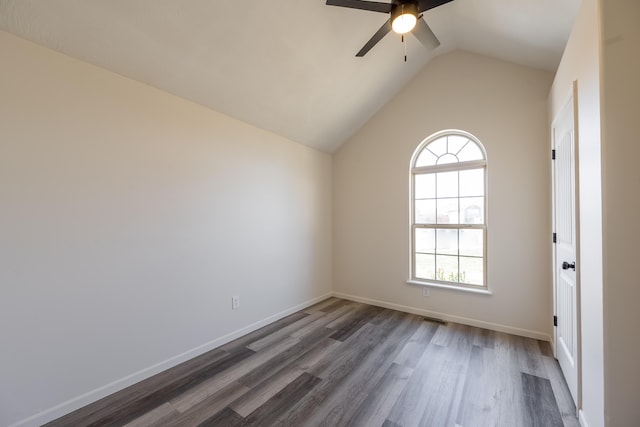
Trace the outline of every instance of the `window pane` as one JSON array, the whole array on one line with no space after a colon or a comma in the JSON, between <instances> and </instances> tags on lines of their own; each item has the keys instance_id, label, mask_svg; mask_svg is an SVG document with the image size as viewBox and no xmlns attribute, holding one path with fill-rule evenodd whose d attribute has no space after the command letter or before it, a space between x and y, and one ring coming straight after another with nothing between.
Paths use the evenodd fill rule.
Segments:
<instances>
[{"instance_id":1,"label":"window pane","mask_svg":"<svg viewBox=\"0 0 640 427\"><path fill-rule=\"evenodd\" d=\"M484 224L484 197L470 197L468 198L460 198L460 215L461 223L466 224Z\"/></svg>"},{"instance_id":2,"label":"window pane","mask_svg":"<svg viewBox=\"0 0 640 427\"><path fill-rule=\"evenodd\" d=\"M458 159L455 155L451 154L446 154L438 158L437 163L438 164L446 164L457 163Z\"/></svg>"},{"instance_id":3,"label":"window pane","mask_svg":"<svg viewBox=\"0 0 640 427\"><path fill-rule=\"evenodd\" d=\"M435 229L415 228L415 248L416 252L427 253L435 253Z\"/></svg>"},{"instance_id":4,"label":"window pane","mask_svg":"<svg viewBox=\"0 0 640 427\"><path fill-rule=\"evenodd\" d=\"M415 258L416 262L415 269L416 278L423 279L435 279L435 255L423 254L416 254Z\"/></svg>"},{"instance_id":5,"label":"window pane","mask_svg":"<svg viewBox=\"0 0 640 427\"><path fill-rule=\"evenodd\" d=\"M464 229L460 230L459 239L459 245L460 255L473 256L483 257L483 241L484 231L480 229Z\"/></svg>"},{"instance_id":6,"label":"window pane","mask_svg":"<svg viewBox=\"0 0 640 427\"><path fill-rule=\"evenodd\" d=\"M437 198L452 197L458 197L458 171L454 171L452 172L444 172L436 174L437 186Z\"/></svg>"},{"instance_id":7,"label":"window pane","mask_svg":"<svg viewBox=\"0 0 640 427\"><path fill-rule=\"evenodd\" d=\"M435 174L420 174L415 176L415 198L418 199L435 198Z\"/></svg>"},{"instance_id":8,"label":"window pane","mask_svg":"<svg viewBox=\"0 0 640 427\"><path fill-rule=\"evenodd\" d=\"M436 203L434 199L428 200L415 200L415 222L419 224L436 224Z\"/></svg>"},{"instance_id":9,"label":"window pane","mask_svg":"<svg viewBox=\"0 0 640 427\"><path fill-rule=\"evenodd\" d=\"M460 273L461 283L465 283L483 286L484 285L483 266L483 258L476 258L460 257Z\"/></svg>"},{"instance_id":10,"label":"window pane","mask_svg":"<svg viewBox=\"0 0 640 427\"><path fill-rule=\"evenodd\" d=\"M470 140L467 138L462 136L454 135L449 135L448 138L448 153L457 155L457 154L464 146Z\"/></svg>"},{"instance_id":11,"label":"window pane","mask_svg":"<svg viewBox=\"0 0 640 427\"><path fill-rule=\"evenodd\" d=\"M458 229L437 229L437 248L436 250L437 254L458 255Z\"/></svg>"},{"instance_id":12,"label":"window pane","mask_svg":"<svg viewBox=\"0 0 640 427\"><path fill-rule=\"evenodd\" d=\"M458 154L458 158L462 161L482 160L484 157L480 149L474 142L470 141Z\"/></svg>"},{"instance_id":13,"label":"window pane","mask_svg":"<svg viewBox=\"0 0 640 427\"><path fill-rule=\"evenodd\" d=\"M428 144L426 148L430 150L432 152L437 156L439 157L447 152L447 147L446 140L447 142L447 137L442 137Z\"/></svg>"},{"instance_id":14,"label":"window pane","mask_svg":"<svg viewBox=\"0 0 640 427\"><path fill-rule=\"evenodd\" d=\"M458 282L458 257L454 256L436 255L436 279L438 280L454 282Z\"/></svg>"},{"instance_id":15,"label":"window pane","mask_svg":"<svg viewBox=\"0 0 640 427\"><path fill-rule=\"evenodd\" d=\"M425 166L435 165L437 160L437 156L436 156L428 150L424 148L418 157L415 165L416 167Z\"/></svg>"},{"instance_id":16,"label":"window pane","mask_svg":"<svg viewBox=\"0 0 640 427\"><path fill-rule=\"evenodd\" d=\"M454 198L449 199L437 199L437 224L458 224L458 200L460 199Z\"/></svg>"},{"instance_id":17,"label":"window pane","mask_svg":"<svg viewBox=\"0 0 640 427\"><path fill-rule=\"evenodd\" d=\"M460 195L461 197L468 196L484 196L485 185L484 184L484 168L479 169L465 170L459 172L459 183Z\"/></svg>"}]
</instances>

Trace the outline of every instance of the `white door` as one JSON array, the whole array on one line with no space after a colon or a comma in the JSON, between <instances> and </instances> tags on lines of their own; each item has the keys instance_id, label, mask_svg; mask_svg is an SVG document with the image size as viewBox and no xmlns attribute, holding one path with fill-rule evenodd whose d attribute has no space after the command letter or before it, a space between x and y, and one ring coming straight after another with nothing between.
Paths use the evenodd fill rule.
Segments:
<instances>
[{"instance_id":1,"label":"white door","mask_svg":"<svg viewBox=\"0 0 640 427\"><path fill-rule=\"evenodd\" d=\"M577 404L578 376L578 298L576 268L576 225L575 144L574 103L572 97L553 122L553 143L555 152L554 169L554 222L555 230L554 289L555 313L557 324L555 331L555 352L575 403Z\"/></svg>"}]
</instances>

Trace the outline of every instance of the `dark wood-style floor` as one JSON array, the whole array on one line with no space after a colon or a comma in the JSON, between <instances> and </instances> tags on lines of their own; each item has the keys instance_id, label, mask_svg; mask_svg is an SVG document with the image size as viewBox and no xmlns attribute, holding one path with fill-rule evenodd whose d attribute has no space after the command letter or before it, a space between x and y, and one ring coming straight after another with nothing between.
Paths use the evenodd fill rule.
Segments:
<instances>
[{"instance_id":1,"label":"dark wood-style floor","mask_svg":"<svg viewBox=\"0 0 640 427\"><path fill-rule=\"evenodd\" d=\"M351 426L450 426L454 427L503 426L578 426L573 403L548 343L453 323L439 324L414 315L332 298L307 309L291 315L252 333L47 424L51 426Z\"/></svg>"}]
</instances>

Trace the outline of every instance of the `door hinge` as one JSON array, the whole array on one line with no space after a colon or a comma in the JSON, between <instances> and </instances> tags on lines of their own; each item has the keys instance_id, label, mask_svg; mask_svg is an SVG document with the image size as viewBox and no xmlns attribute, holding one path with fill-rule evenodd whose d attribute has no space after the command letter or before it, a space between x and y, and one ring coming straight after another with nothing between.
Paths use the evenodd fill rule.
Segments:
<instances>
[{"instance_id":1,"label":"door hinge","mask_svg":"<svg viewBox=\"0 0 640 427\"><path fill-rule=\"evenodd\" d=\"M553 323L554 327L557 327L557 316L554 315L553 318Z\"/></svg>"},{"instance_id":2,"label":"door hinge","mask_svg":"<svg viewBox=\"0 0 640 427\"><path fill-rule=\"evenodd\" d=\"M553 243L556 243L557 241L557 234L554 232L552 235L552 239Z\"/></svg>"},{"instance_id":3,"label":"door hinge","mask_svg":"<svg viewBox=\"0 0 640 427\"><path fill-rule=\"evenodd\" d=\"M556 151L554 148L552 151L552 160L555 160L556 158Z\"/></svg>"}]
</instances>

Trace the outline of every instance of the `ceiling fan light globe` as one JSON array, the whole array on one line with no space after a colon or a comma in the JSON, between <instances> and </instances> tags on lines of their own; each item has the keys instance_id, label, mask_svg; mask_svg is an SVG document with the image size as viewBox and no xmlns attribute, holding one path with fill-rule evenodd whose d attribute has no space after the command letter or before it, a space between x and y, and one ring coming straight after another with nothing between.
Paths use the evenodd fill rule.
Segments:
<instances>
[{"instance_id":1,"label":"ceiling fan light globe","mask_svg":"<svg viewBox=\"0 0 640 427\"><path fill-rule=\"evenodd\" d=\"M398 16L392 21L392 27L393 31L399 34L404 34L412 30L415 26L417 22L417 16L411 13L405 13Z\"/></svg>"}]
</instances>

